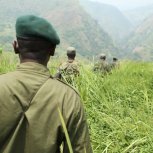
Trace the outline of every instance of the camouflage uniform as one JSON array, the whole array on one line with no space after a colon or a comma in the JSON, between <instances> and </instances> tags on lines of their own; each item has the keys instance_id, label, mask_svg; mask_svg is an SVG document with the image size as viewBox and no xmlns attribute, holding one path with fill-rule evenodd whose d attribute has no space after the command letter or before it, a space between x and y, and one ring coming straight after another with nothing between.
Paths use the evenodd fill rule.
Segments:
<instances>
[{"instance_id":1,"label":"camouflage uniform","mask_svg":"<svg viewBox=\"0 0 153 153\"><path fill-rule=\"evenodd\" d=\"M59 70L63 75L68 76L66 75L71 75L78 76L79 74L79 69L78 62L74 60L68 60L68 61L63 63L63 64L60 65Z\"/></svg>"},{"instance_id":2,"label":"camouflage uniform","mask_svg":"<svg viewBox=\"0 0 153 153\"><path fill-rule=\"evenodd\" d=\"M71 83L74 78L78 76L79 76L79 65L77 61L73 59L68 59L68 60L60 65L58 70L59 72L57 73L61 74L61 78L64 80L65 80L70 83ZM69 47L67 50L67 54L68 58L71 54L74 55L72 54L76 55L75 48L73 47Z\"/></svg>"}]
</instances>

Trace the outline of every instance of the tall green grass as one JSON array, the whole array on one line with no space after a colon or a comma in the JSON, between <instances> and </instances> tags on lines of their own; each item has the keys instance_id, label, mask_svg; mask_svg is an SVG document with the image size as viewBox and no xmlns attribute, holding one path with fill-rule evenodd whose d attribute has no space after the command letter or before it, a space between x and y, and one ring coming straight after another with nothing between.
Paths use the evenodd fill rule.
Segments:
<instances>
[{"instance_id":1,"label":"tall green grass","mask_svg":"<svg viewBox=\"0 0 153 153\"><path fill-rule=\"evenodd\" d=\"M15 69L18 62L18 60L17 56L16 56L10 52L6 52L2 54L0 54L0 74L10 72L8 71L13 71Z\"/></svg>"},{"instance_id":2,"label":"tall green grass","mask_svg":"<svg viewBox=\"0 0 153 153\"><path fill-rule=\"evenodd\" d=\"M90 135L94 153L153 153L153 63L135 62L123 62L119 69L113 70L111 74L104 76L92 72L92 64L82 65L81 70L80 68L81 74L73 83L73 85L80 93L81 98L85 108L90 131ZM0 73L11 71L14 69L17 62L12 62L11 59L5 57L0 59ZM49 65L50 72L54 74L60 62L56 59L52 59Z\"/></svg>"},{"instance_id":3,"label":"tall green grass","mask_svg":"<svg viewBox=\"0 0 153 153\"><path fill-rule=\"evenodd\" d=\"M95 153L111 153L134 152L153 153L153 119L153 76L153 63L131 62L122 63L120 68L111 72L113 73L103 76L100 74L95 74L90 70L92 69L85 66L81 69L81 75L76 82L76 86L80 93L86 109L88 121L90 126L91 138L93 147Z\"/></svg>"},{"instance_id":4,"label":"tall green grass","mask_svg":"<svg viewBox=\"0 0 153 153\"><path fill-rule=\"evenodd\" d=\"M73 153L72 145L71 144L69 136L65 123L64 119L60 110L58 106L58 111L59 115L62 125L65 135L68 146L69 150L70 153Z\"/></svg>"}]
</instances>

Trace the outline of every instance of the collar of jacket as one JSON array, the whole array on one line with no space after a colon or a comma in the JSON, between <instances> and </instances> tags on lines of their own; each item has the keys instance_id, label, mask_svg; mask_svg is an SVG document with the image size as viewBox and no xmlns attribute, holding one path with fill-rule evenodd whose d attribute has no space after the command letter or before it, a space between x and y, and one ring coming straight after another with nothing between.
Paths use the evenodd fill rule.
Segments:
<instances>
[{"instance_id":1,"label":"collar of jacket","mask_svg":"<svg viewBox=\"0 0 153 153\"><path fill-rule=\"evenodd\" d=\"M49 69L45 66L41 64L34 62L26 62L19 64L17 67L17 71L28 71L26 72L31 71L38 73L39 73L50 76L50 74Z\"/></svg>"},{"instance_id":2,"label":"collar of jacket","mask_svg":"<svg viewBox=\"0 0 153 153\"><path fill-rule=\"evenodd\" d=\"M69 60L66 62L71 63L75 62L73 61L75 60Z\"/></svg>"}]
</instances>

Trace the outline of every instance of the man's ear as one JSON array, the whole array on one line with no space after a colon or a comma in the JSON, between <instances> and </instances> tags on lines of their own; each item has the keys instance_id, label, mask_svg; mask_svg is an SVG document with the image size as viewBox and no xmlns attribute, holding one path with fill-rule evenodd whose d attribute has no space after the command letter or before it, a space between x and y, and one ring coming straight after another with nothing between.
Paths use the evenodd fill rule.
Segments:
<instances>
[{"instance_id":1,"label":"man's ear","mask_svg":"<svg viewBox=\"0 0 153 153\"><path fill-rule=\"evenodd\" d=\"M50 56L54 56L55 51L56 47L56 45L51 47Z\"/></svg>"},{"instance_id":2,"label":"man's ear","mask_svg":"<svg viewBox=\"0 0 153 153\"><path fill-rule=\"evenodd\" d=\"M12 43L14 50L15 54L19 54L19 49L17 41L15 41Z\"/></svg>"}]
</instances>

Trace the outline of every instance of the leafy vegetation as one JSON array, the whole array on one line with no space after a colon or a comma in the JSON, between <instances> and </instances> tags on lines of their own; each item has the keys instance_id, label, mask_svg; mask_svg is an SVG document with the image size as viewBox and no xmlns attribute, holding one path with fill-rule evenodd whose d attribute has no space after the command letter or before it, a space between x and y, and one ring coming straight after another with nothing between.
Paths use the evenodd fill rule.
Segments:
<instances>
[{"instance_id":1,"label":"leafy vegetation","mask_svg":"<svg viewBox=\"0 0 153 153\"><path fill-rule=\"evenodd\" d=\"M89 125L90 132L91 136L92 145L95 153L137 153L153 153L153 120L152 122L153 114L153 80L152 76L153 72L152 67L153 67L153 63L138 62L134 62L126 61L122 62L119 69L113 70L109 75L103 76L100 74L94 74L91 69L92 69L92 63L86 61L85 65L82 61L81 74L72 84L79 90L83 104L84 104ZM11 71L15 68L17 61L16 57L10 54L0 56L0 73ZM49 64L49 68L52 74L54 74L59 63L58 59L53 58Z\"/></svg>"}]
</instances>

